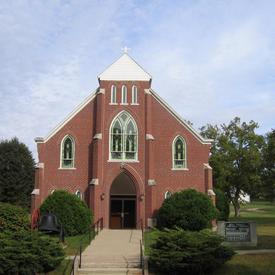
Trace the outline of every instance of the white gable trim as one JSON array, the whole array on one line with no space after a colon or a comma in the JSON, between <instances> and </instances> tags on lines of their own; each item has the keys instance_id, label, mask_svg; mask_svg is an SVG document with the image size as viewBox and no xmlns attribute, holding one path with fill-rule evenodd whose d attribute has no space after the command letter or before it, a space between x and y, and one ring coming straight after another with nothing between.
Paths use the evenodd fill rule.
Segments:
<instances>
[{"instance_id":1,"label":"white gable trim","mask_svg":"<svg viewBox=\"0 0 275 275\"><path fill-rule=\"evenodd\" d=\"M119 57L119 58L106 68L103 72L98 75L98 81L103 80L112 81L110 80L119 81L151 81L152 77L147 71L143 69L143 67L138 64L129 54L125 53L124 54ZM128 59L130 63L126 65L127 64L119 64L121 65L119 69L114 67L118 65L116 64L124 61Z\"/></svg>"},{"instance_id":2,"label":"white gable trim","mask_svg":"<svg viewBox=\"0 0 275 275\"><path fill-rule=\"evenodd\" d=\"M202 143L205 144L212 144L213 140L211 139L206 139L204 138L190 125L171 107L153 90L151 88L150 91L152 95L164 108L186 128Z\"/></svg>"},{"instance_id":3,"label":"white gable trim","mask_svg":"<svg viewBox=\"0 0 275 275\"><path fill-rule=\"evenodd\" d=\"M94 92L85 99L81 104L77 106L73 112L72 112L60 123L49 133L47 137L42 140L40 137L37 141L37 138L34 140L38 143L44 143L46 142L52 137L65 125L75 116L85 107L95 98L98 91L98 87Z\"/></svg>"}]
</instances>

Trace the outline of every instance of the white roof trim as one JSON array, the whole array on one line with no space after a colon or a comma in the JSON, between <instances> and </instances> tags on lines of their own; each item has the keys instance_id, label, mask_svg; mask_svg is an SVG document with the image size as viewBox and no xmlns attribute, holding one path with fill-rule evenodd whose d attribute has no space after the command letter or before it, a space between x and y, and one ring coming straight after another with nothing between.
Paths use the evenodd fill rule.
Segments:
<instances>
[{"instance_id":1,"label":"white roof trim","mask_svg":"<svg viewBox=\"0 0 275 275\"><path fill-rule=\"evenodd\" d=\"M94 99L98 90L98 88L90 95L80 104L76 107L74 111L73 111L60 123L50 132L46 138L44 138L43 142L41 141L38 142L40 143L44 143L46 142L53 136L67 123L76 115L87 105Z\"/></svg>"},{"instance_id":2,"label":"white roof trim","mask_svg":"<svg viewBox=\"0 0 275 275\"><path fill-rule=\"evenodd\" d=\"M98 75L98 79L101 80L105 80L126 81L150 81L153 77L147 72L131 57L126 53L125 53L121 56L114 62L105 69L102 73Z\"/></svg>"},{"instance_id":3,"label":"white roof trim","mask_svg":"<svg viewBox=\"0 0 275 275\"><path fill-rule=\"evenodd\" d=\"M201 143L206 144L212 144L213 140L211 139L206 139L204 138L190 125L171 107L153 90L151 88L150 90L152 94L163 107L171 114L186 128L191 132L193 133L193 134Z\"/></svg>"}]
</instances>

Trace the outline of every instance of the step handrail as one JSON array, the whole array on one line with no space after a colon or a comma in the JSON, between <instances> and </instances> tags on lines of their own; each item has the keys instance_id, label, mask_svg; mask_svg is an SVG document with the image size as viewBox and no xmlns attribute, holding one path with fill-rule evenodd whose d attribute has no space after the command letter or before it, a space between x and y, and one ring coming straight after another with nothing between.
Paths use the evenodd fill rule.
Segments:
<instances>
[{"instance_id":1,"label":"step handrail","mask_svg":"<svg viewBox=\"0 0 275 275\"><path fill-rule=\"evenodd\" d=\"M89 236L89 245L91 242L99 233L103 228L103 217L99 219L89 228L88 232ZM76 262L79 255L79 261L78 266L79 270L81 268L83 247L82 248L82 244L83 238L86 236L82 236L84 237L80 240L80 245L73 259L73 262L70 274L73 275L75 275L75 272ZM94 233L93 236L91 235L92 231Z\"/></svg>"}]
</instances>

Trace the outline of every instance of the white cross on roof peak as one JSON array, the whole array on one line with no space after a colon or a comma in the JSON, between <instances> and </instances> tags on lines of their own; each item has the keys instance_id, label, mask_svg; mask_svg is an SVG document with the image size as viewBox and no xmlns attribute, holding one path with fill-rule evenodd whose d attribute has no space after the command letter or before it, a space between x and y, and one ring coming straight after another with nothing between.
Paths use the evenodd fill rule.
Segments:
<instances>
[{"instance_id":1,"label":"white cross on roof peak","mask_svg":"<svg viewBox=\"0 0 275 275\"><path fill-rule=\"evenodd\" d=\"M129 49L126 45L125 47L121 48L122 51L127 54L130 49L130 47Z\"/></svg>"}]
</instances>

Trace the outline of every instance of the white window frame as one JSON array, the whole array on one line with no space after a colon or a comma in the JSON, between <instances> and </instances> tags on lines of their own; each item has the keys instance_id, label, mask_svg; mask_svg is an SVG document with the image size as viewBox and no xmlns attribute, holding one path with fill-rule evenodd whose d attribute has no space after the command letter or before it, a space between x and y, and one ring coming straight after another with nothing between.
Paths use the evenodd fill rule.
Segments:
<instances>
[{"instance_id":1,"label":"white window frame","mask_svg":"<svg viewBox=\"0 0 275 275\"><path fill-rule=\"evenodd\" d=\"M166 199L172 196L173 193L171 191L167 190L164 195L164 199Z\"/></svg>"},{"instance_id":2,"label":"white window frame","mask_svg":"<svg viewBox=\"0 0 275 275\"><path fill-rule=\"evenodd\" d=\"M121 105L128 105L127 98L127 89L126 85L122 85L121 92Z\"/></svg>"},{"instance_id":3,"label":"white window frame","mask_svg":"<svg viewBox=\"0 0 275 275\"><path fill-rule=\"evenodd\" d=\"M134 118L126 111L122 111L116 115L112 121L110 125L109 132L109 158L108 162L139 162L138 159L138 129L137 124ZM112 153L111 149L112 141L112 130L113 126L116 121L123 113L127 114L128 117L123 126L120 120L119 121L122 127L122 158L120 159L116 159L112 158ZM135 158L133 159L128 159L125 157L126 153L125 148L126 144L125 141L125 136L127 136L126 130L126 126L127 126L130 120L132 121L136 130L136 145Z\"/></svg>"},{"instance_id":4,"label":"white window frame","mask_svg":"<svg viewBox=\"0 0 275 275\"><path fill-rule=\"evenodd\" d=\"M138 102L138 91L137 86L133 85L132 88L132 98L131 105L139 105Z\"/></svg>"},{"instance_id":5,"label":"white window frame","mask_svg":"<svg viewBox=\"0 0 275 275\"><path fill-rule=\"evenodd\" d=\"M172 170L188 170L187 165L187 145L185 140L181 135L177 135L174 139L172 143ZM175 160L174 156L175 150L175 144L177 140L177 139L181 139L183 143L184 148L183 163L183 167L175 167Z\"/></svg>"},{"instance_id":6,"label":"white window frame","mask_svg":"<svg viewBox=\"0 0 275 275\"><path fill-rule=\"evenodd\" d=\"M81 201L83 198L83 196L81 191L79 190L78 189L75 193L75 194ZM80 195L80 197L78 197L78 192Z\"/></svg>"},{"instance_id":7,"label":"white window frame","mask_svg":"<svg viewBox=\"0 0 275 275\"><path fill-rule=\"evenodd\" d=\"M59 169L69 170L71 169L75 169L75 142L74 138L70 135L65 135L62 140L60 146L60 165ZM64 144L67 138L70 138L72 142L72 165L71 167L67 167L63 166L63 154Z\"/></svg>"},{"instance_id":8,"label":"white window frame","mask_svg":"<svg viewBox=\"0 0 275 275\"><path fill-rule=\"evenodd\" d=\"M117 105L117 90L115 85L112 85L111 88L111 100L110 104L113 105Z\"/></svg>"}]
</instances>

